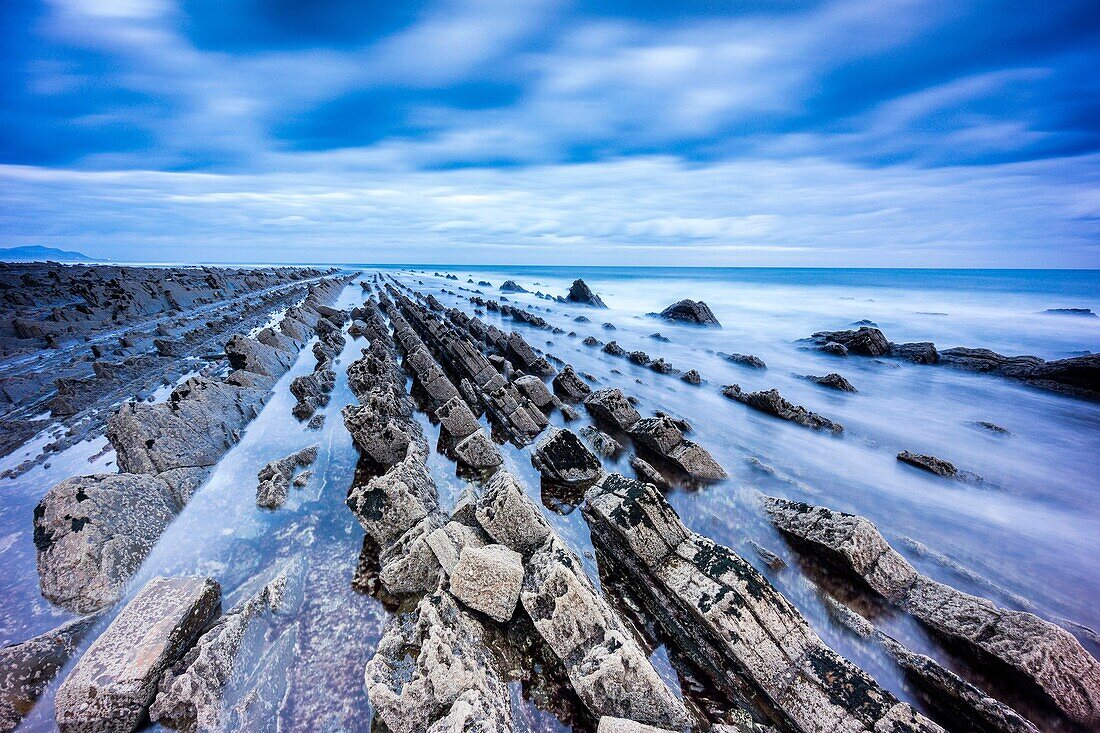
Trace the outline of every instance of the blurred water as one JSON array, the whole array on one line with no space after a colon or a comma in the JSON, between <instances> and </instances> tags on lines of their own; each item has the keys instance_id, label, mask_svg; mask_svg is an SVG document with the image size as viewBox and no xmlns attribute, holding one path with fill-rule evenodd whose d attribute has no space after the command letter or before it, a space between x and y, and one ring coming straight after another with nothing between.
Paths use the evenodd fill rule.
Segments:
<instances>
[{"instance_id":1,"label":"blurred water","mask_svg":"<svg viewBox=\"0 0 1100 733\"><path fill-rule=\"evenodd\" d=\"M868 317L894 341L933 340L941 347L964 345L1054 358L1100 348L1100 318L1040 315L1047 307L1100 307L1100 280L1094 272L1073 276L923 272L746 271L415 268L385 269L408 285L470 312L466 299L442 291L477 288L465 280L491 280L485 296L500 297L496 287L508 277L533 291L562 294L579 275L611 306L607 311L547 302L529 294L507 294L577 337L557 336L486 313L484 321L521 332L533 344L639 399L643 415L662 409L692 421L694 436L730 472L730 479L701 490L674 489L668 497L689 527L741 552L790 597L824 639L906 700L917 699L896 670L865 643L831 622L817 587L829 579L789 549L760 513L758 492L795 498L865 515L924 573L1007 606L1026 607L1046 617L1100 627L1100 513L1095 457L1100 454L1100 405L952 369L859 358L837 359L804 349L797 339ZM350 588L363 533L343 503L358 457L338 411L354 401L343 372L367 342L350 338L337 366L338 380L322 431L308 432L290 415L289 380L314 366L308 347L276 387L273 398L160 541L130 586L131 594L154 574L213 574L233 601L261 576L293 559L304 566L306 591L293 613L266 630L265 648L282 674L267 701L287 730L363 730L371 717L361 676L388 614L378 601ZM0 488L0 554L7 565L0 589L0 636L12 642L46 630L67 617L38 597L30 528L32 506L54 482L75 474L114 469L110 452L89 463L103 441L78 446ZM735 382L750 390L776 387L790 400L845 424L845 435L834 438L762 415L721 397L720 386ZM256 473L263 464L314 443L321 445L313 480L274 512L255 507ZM665 358L681 369L697 368L708 382L698 388L581 345L586 334ZM547 516L599 582L586 524L569 501L543 495ZM706 300L725 327L714 331L670 324L645 316L683 297ZM935 454L985 478L981 486L945 481L897 463L894 454L903 449ZM945 657L917 625L889 609L876 609L875 622L917 649ZM435 453L428 459L444 506L465 487L450 459ZM530 449L503 448L506 465L537 495L539 474L530 466ZM860 390L856 395L829 391L795 376L839 371ZM967 577L909 548L904 538L918 541L979 574ZM742 369L717 357L718 351L754 354L768 362L766 372ZM562 727L515 692L532 730ZM27 730L50 729L53 705L48 694L26 725ZM787 559L787 569L771 570L755 552L753 542ZM337 305L347 308L361 301L358 283L350 285ZM984 419L1012 431L1004 438L971 426ZM606 467L629 475L628 451ZM419 414L433 446L439 429ZM667 676L671 673L662 649L653 659ZM459 282L431 276L435 270L458 274ZM663 344L648 336L657 330L672 340ZM573 322L582 313L594 322Z\"/></svg>"}]
</instances>

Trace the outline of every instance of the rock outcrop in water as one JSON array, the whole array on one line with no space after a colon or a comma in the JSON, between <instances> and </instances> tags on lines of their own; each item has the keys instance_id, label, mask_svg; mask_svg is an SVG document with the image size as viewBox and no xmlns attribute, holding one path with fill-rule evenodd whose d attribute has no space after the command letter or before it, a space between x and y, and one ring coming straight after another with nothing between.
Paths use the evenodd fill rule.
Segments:
<instances>
[{"instance_id":1,"label":"rock outcrop in water","mask_svg":"<svg viewBox=\"0 0 1100 733\"><path fill-rule=\"evenodd\" d=\"M317 456L318 446L313 445L282 458L270 462L258 472L257 478L259 482L256 492L256 506L271 509L275 509L281 506L286 501L291 483L298 469L307 467L313 463Z\"/></svg>"},{"instance_id":2,"label":"rock outcrop in water","mask_svg":"<svg viewBox=\"0 0 1100 733\"><path fill-rule=\"evenodd\" d=\"M600 297L593 292L583 279L577 279L572 284L565 299L570 302L606 309L607 307Z\"/></svg>"},{"instance_id":3,"label":"rock outcrop in water","mask_svg":"<svg viewBox=\"0 0 1100 733\"><path fill-rule=\"evenodd\" d=\"M941 636L954 641L986 659L991 659L1031 681L1067 718L1088 728L1100 724L1100 664L1066 631L1030 613L999 608L987 600L961 592L918 573L901 555L894 551L871 522L864 518L798 502L768 497L764 503L769 516L781 531L805 544L856 575L884 599L899 606Z\"/></svg>"},{"instance_id":4,"label":"rock outcrop in water","mask_svg":"<svg viewBox=\"0 0 1100 733\"><path fill-rule=\"evenodd\" d=\"M732 699L759 707L756 712L802 731L862 730L938 731L942 730L876 684L873 679L825 646L797 611L771 584L736 553L688 530L655 488L613 473L589 491L583 511L602 559L630 577L649 613L677 640L683 651Z\"/></svg>"},{"instance_id":5,"label":"rock outcrop in water","mask_svg":"<svg viewBox=\"0 0 1100 733\"><path fill-rule=\"evenodd\" d=\"M754 409L803 426L818 430L826 430L835 434L843 432L843 426L819 414L812 412L801 406L792 404L782 397L776 389L747 393L736 384L724 386L721 393L728 398L746 405Z\"/></svg>"},{"instance_id":6,"label":"rock outcrop in water","mask_svg":"<svg viewBox=\"0 0 1100 733\"><path fill-rule=\"evenodd\" d=\"M669 306L656 315L666 320L705 326L720 327L720 323L705 302L684 299L674 304Z\"/></svg>"}]
</instances>

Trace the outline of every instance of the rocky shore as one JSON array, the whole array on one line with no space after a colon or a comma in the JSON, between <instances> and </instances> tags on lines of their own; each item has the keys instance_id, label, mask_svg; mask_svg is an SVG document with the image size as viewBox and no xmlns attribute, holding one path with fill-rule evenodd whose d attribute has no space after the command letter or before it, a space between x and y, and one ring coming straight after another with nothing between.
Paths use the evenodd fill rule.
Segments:
<instances>
[{"instance_id":1,"label":"rocky shore","mask_svg":"<svg viewBox=\"0 0 1100 733\"><path fill-rule=\"evenodd\" d=\"M380 615L379 630L354 663L358 688L337 693L369 701L371 730L398 732L568 730L607 733L776 733L1094 730L1100 725L1100 662L1066 624L1046 614L981 597L913 563L868 519L841 511L809 476L792 478L751 456L741 456L780 489L726 505L726 517L681 517L677 510L704 493L725 497L747 476L723 434L691 402L707 396L730 424L756 425L838 454L857 432L796 402L830 413L865 395L840 374L815 368L844 355L953 366L1091 398L1098 394L1092 357L1052 361L889 341L876 326L814 334L805 345L823 354L780 386L796 403L766 385L780 370L753 354L687 348L676 353L686 370L621 341L665 352L686 333L725 334L707 304L684 299L658 313L670 338L627 322L580 278L562 295L544 294L536 283L507 280L498 287L442 272L433 291L417 273L181 268L161 270L27 265L4 270L0 283L9 325L0 370L14 425L5 438L16 445L30 435L17 418L44 407L79 435L106 435L119 471L67 477L44 491L30 522L42 597L79 617L51 631L0 650L0 731L13 730L41 697L61 731L133 731L151 724L182 731L324 729L323 704L288 703L289 659L329 654L367 630L339 624L339 602L317 617L327 644L313 647L296 638L293 620L306 596L325 607L325 587L309 583L309 563L334 562L353 603ZM190 573L152 577L144 561L268 404L275 390L291 396L280 415L298 440L253 464L238 492L256 517L302 513L286 532L343 535L360 551L337 559L281 552L289 536L250 530L234 546L243 555L267 546L270 556L233 567L232 555L212 558ZM888 465L940 490L976 477L935 455L870 445ZM325 473L337 433L354 455L355 469ZM707 383L690 359L726 370L748 387ZM148 382L186 368L163 401L144 399ZM315 522L319 504L335 504L348 525L332 529ZM646 389L652 378L682 404L656 403ZM88 366L95 376L36 378L43 369L74 375ZM716 523L733 526L734 543L711 536ZM323 674L312 681L325 701ZM808 611L822 607L832 625Z\"/></svg>"}]
</instances>

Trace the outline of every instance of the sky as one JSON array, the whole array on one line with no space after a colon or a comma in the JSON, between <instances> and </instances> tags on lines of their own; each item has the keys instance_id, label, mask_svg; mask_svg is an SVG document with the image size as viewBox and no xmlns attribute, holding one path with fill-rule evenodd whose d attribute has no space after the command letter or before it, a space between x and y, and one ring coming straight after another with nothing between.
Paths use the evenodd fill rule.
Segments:
<instances>
[{"instance_id":1,"label":"sky","mask_svg":"<svg viewBox=\"0 0 1100 733\"><path fill-rule=\"evenodd\" d=\"M516 0L362 2L327 0L1 0L0 22L0 247L39 244L121 261L293 262L872 267L1100 267L1100 9L1095 0L966 0L680 0L676 2Z\"/></svg>"}]
</instances>

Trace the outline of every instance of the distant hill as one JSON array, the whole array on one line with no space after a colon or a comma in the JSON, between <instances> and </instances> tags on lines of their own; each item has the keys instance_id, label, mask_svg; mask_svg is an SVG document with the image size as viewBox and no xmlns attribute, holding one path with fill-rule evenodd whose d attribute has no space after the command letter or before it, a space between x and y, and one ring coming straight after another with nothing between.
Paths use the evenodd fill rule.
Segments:
<instances>
[{"instance_id":1,"label":"distant hill","mask_svg":"<svg viewBox=\"0 0 1100 733\"><path fill-rule=\"evenodd\" d=\"M54 248L36 245L32 246L23 246L8 248L0 248L0 261L13 262L42 261L50 260L64 262L99 262L103 261L75 251L66 251Z\"/></svg>"}]
</instances>

